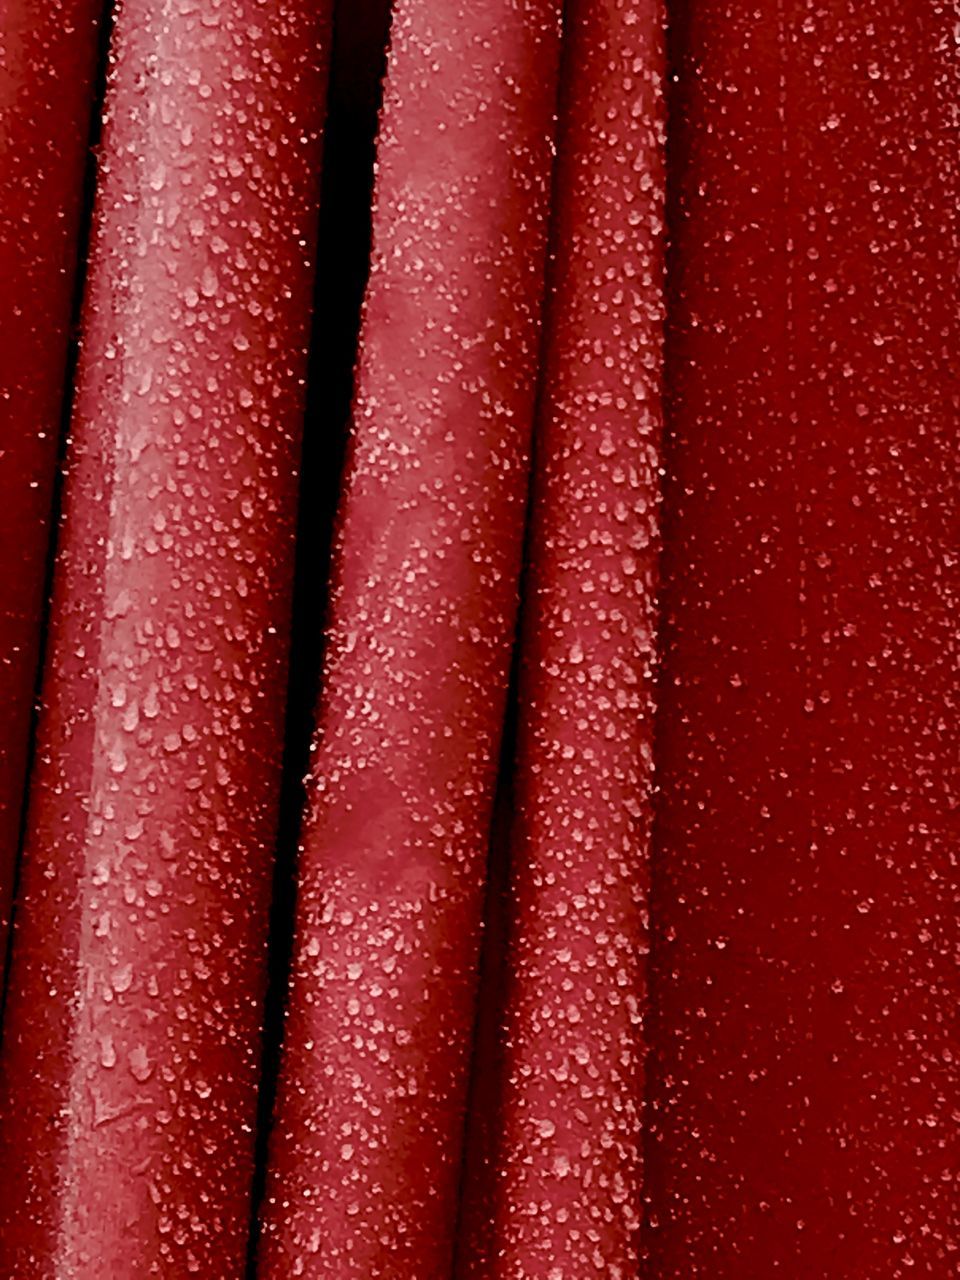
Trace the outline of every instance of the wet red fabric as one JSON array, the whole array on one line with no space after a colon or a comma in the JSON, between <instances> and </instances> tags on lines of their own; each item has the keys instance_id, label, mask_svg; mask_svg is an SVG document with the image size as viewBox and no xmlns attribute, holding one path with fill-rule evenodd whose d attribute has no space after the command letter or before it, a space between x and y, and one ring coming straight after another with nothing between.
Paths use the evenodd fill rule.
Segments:
<instances>
[{"instance_id":1,"label":"wet red fabric","mask_svg":"<svg viewBox=\"0 0 960 1280\"><path fill-rule=\"evenodd\" d=\"M344 482L332 584L331 623L300 856L295 948L280 1090L271 1147L260 1273L269 1276L441 1276L451 1267L487 846L517 601L539 341L558 48L558 6L551 0L438 6L421 0L401 0L394 7L378 152L371 277L365 303L351 444Z\"/></svg>"},{"instance_id":2,"label":"wet red fabric","mask_svg":"<svg viewBox=\"0 0 960 1280\"><path fill-rule=\"evenodd\" d=\"M268 905L280 774L297 466L306 356L323 82L324 14L312 3L156 6L147 0L126 0L115 15L93 239L38 738L0 1066L0 1274L12 1276L240 1275L247 1245Z\"/></svg>"},{"instance_id":3,"label":"wet red fabric","mask_svg":"<svg viewBox=\"0 0 960 1280\"><path fill-rule=\"evenodd\" d=\"M565 8L565 44L553 202L551 294L547 311L524 584L516 757L511 769L512 796L506 893L493 909L505 916L497 935L502 982L482 998L497 1002L497 1030L490 1043L477 1038L471 1138L464 1183L464 1214L457 1273L473 1277L633 1275L638 1267L642 1210L643 1013L648 945L648 864L652 812L653 712L662 346L664 155L663 13L658 4L640 0L613 7L597 0L579 0Z\"/></svg>"},{"instance_id":4,"label":"wet red fabric","mask_svg":"<svg viewBox=\"0 0 960 1280\"><path fill-rule=\"evenodd\" d=\"M39 5L27 0L5 0L0 28L0 561L4 599L0 617L0 985L7 952L7 933L19 842L32 709L41 639L41 616L47 572L50 508L56 470L67 361L68 334L77 273L77 236L82 207L84 167L90 133L100 0L71 0Z\"/></svg>"},{"instance_id":5,"label":"wet red fabric","mask_svg":"<svg viewBox=\"0 0 960 1280\"><path fill-rule=\"evenodd\" d=\"M957 1271L956 805L958 775L957 68L953 9L932 3L658 0L397 0L284 0L60 0L41 7L0 0L0 877L0 919L6 915L24 799L28 808L0 1057L0 1274L23 1279L166 1276L535 1280L946 1277ZM87 276L47 636L40 626L72 296ZM99 17L113 28L90 245L79 244ZM320 684L304 814L294 779L308 747L306 688ZM346 465L331 519L352 349L358 350ZM328 47L337 63L330 121L336 156L321 158ZM42 707L26 786L35 667L43 638ZM387 65L377 142L371 93ZM297 894L284 875L300 830Z\"/></svg>"},{"instance_id":6,"label":"wet red fabric","mask_svg":"<svg viewBox=\"0 0 960 1280\"><path fill-rule=\"evenodd\" d=\"M655 844L647 1179L649 1274L658 1277L950 1275L956 1264L956 816L958 772L957 511L957 158L948 123L958 92L947 10L887 3L757 6L724 2L675 5L672 41L678 81L671 107L671 232L662 668L657 745L659 805Z\"/></svg>"}]
</instances>

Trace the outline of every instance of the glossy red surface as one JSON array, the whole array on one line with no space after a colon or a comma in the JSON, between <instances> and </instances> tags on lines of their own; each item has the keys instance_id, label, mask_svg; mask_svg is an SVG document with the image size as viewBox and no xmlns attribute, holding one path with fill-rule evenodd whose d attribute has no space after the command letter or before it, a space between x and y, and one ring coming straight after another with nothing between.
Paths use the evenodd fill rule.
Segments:
<instances>
[{"instance_id":1,"label":"glossy red surface","mask_svg":"<svg viewBox=\"0 0 960 1280\"><path fill-rule=\"evenodd\" d=\"M664 104L659 0L395 0L372 211L374 236L347 466L340 488L326 655L318 640L327 595L326 550L367 253L370 164L389 0L337 0L332 40L326 0L114 0L108 87L91 250L78 243L97 36L92 5L0 0L0 932L6 915L24 789L30 800L0 1071L0 1279L30 1280L252 1275L251 1201L266 1180L259 1276L324 1280L899 1280L957 1274L958 556L958 199L956 5L904 0L667 0L669 87ZM87 284L33 775L23 788L72 297L80 273ZM296 935L286 926L299 767L322 656L325 662L303 828ZM294 950L275 1124L268 1135L287 962ZM327 162L319 175L328 45L335 60ZM306 381L313 434L298 477ZM278 886L266 1000L270 882Z\"/></svg>"},{"instance_id":2,"label":"glossy red surface","mask_svg":"<svg viewBox=\"0 0 960 1280\"><path fill-rule=\"evenodd\" d=\"M481 911L494 779L516 609L538 349L558 41L558 6L549 0L481 5L400 0L394 11L378 155L372 271L365 306L351 451L344 483L332 587L331 628L303 839L294 969L264 1219L261 1276L438 1277L450 1271Z\"/></svg>"},{"instance_id":3,"label":"glossy red surface","mask_svg":"<svg viewBox=\"0 0 960 1280\"><path fill-rule=\"evenodd\" d=\"M706 2L674 5L673 55L678 78L671 107L672 245L669 307L663 658L657 746L660 797L655 841L647 1174L649 1274L661 1278L949 1276L956 1270L956 980L957 622L957 151L951 127L958 78L949 7L876 1L768 6Z\"/></svg>"},{"instance_id":4,"label":"glossy red surface","mask_svg":"<svg viewBox=\"0 0 960 1280\"><path fill-rule=\"evenodd\" d=\"M577 0L566 7L557 171L554 178L552 291L548 309L524 588L517 749L512 775L514 816L509 841L510 875L505 900L505 976L497 1053L480 1040L474 1066L474 1143L464 1185L465 1211L458 1274L471 1277L637 1275L642 1199L643 1014L647 939L647 867L652 807L654 642L662 348L663 114L663 13L656 0L632 0L615 8L600 0Z\"/></svg>"},{"instance_id":5,"label":"glossy red surface","mask_svg":"<svg viewBox=\"0 0 960 1280\"><path fill-rule=\"evenodd\" d=\"M27 0L5 0L0 27L0 562L3 574L3 604L0 613L0 904L0 986L6 959L7 931L21 823L31 717L41 640L40 627L47 566L51 502L57 458L67 359L68 335L78 266L77 241L83 198L83 176L89 138L100 0L54 0L40 5Z\"/></svg>"},{"instance_id":6,"label":"glossy red surface","mask_svg":"<svg viewBox=\"0 0 960 1280\"><path fill-rule=\"evenodd\" d=\"M317 194L326 33L322 8L309 0L165 5L125 0L116 11L78 382L18 914L0 1079L0 1273L11 1277L240 1275L247 1246L266 928L282 743L290 580Z\"/></svg>"}]
</instances>

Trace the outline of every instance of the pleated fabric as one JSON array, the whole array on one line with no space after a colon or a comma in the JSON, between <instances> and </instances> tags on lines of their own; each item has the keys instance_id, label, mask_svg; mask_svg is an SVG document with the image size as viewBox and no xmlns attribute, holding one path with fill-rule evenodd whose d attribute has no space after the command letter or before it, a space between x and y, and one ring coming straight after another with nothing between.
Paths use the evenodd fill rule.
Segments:
<instances>
[{"instance_id":1,"label":"pleated fabric","mask_svg":"<svg viewBox=\"0 0 960 1280\"><path fill-rule=\"evenodd\" d=\"M127 0L116 9L90 269L43 694L0 1072L0 1273L9 1277L239 1276L247 1248L266 930L282 742L292 554L324 78L325 12L314 2L237 0L211 5Z\"/></svg>"},{"instance_id":2,"label":"pleated fabric","mask_svg":"<svg viewBox=\"0 0 960 1280\"><path fill-rule=\"evenodd\" d=\"M466 1169L458 1275L476 1277L636 1276L642 1213L643 1014L648 933L648 861L652 812L653 700L662 348L664 155L663 11L653 0L579 0L566 6L557 163L553 192L552 285L545 336L524 586L516 756L510 765L512 797L506 894L493 907L505 917L494 933L500 979L482 998L499 1003L496 1035L475 1047L471 1148Z\"/></svg>"},{"instance_id":3,"label":"pleated fabric","mask_svg":"<svg viewBox=\"0 0 960 1280\"><path fill-rule=\"evenodd\" d=\"M0 0L0 956L22 847L0 1058L0 1276L24 1280L166 1277L361 1280L863 1280L950 1276L956 1271L958 645L958 73L954 6L873 0L393 0L306 0ZM348 453L337 506L325 649L314 643L327 593L326 518L337 446L358 341ZM84 167L106 24L112 25L89 250ZM301 830L292 940L277 833L282 794L285 831ZM383 56L369 256L362 186ZM72 402L55 561L49 544L61 421ZM320 175L329 47L338 61L330 114L337 155ZM312 683L320 683L303 815L291 764L306 755ZM68 377L72 303L86 278L77 371ZM288 689L296 531L299 526L297 659ZM308 379L314 436L298 477ZM273 880L281 887L272 957L266 936ZM31 742L31 707L42 646L41 713ZM323 198L326 274L313 268ZM353 318L370 265L359 339Z\"/></svg>"},{"instance_id":4,"label":"pleated fabric","mask_svg":"<svg viewBox=\"0 0 960 1280\"><path fill-rule=\"evenodd\" d=\"M85 158L90 134L101 0L66 0L37 6L28 0L4 0L0 33L0 563L3 575L3 601L0 618L0 987L7 956L7 937L23 809L33 701L41 643L41 625L50 531L49 520L56 472L72 307L78 270L77 241L83 206Z\"/></svg>"},{"instance_id":5,"label":"pleated fabric","mask_svg":"<svg viewBox=\"0 0 960 1280\"><path fill-rule=\"evenodd\" d=\"M272 1139L260 1271L263 1276L442 1276L450 1271L493 789L516 611L538 353L558 58L559 6L552 0L441 4L402 0L394 6L378 152L372 271L365 303L351 445L338 520L330 627L300 859L295 951L278 1102Z\"/></svg>"},{"instance_id":6,"label":"pleated fabric","mask_svg":"<svg viewBox=\"0 0 960 1280\"><path fill-rule=\"evenodd\" d=\"M958 80L947 8L887 2L757 5L722 2L673 5L672 186L662 672L656 753L660 798L654 860L651 1055L648 1124L649 1275L663 1277L949 1275L955 1264L956 932L957 677L957 383L951 370L957 335L957 155L951 123Z\"/></svg>"}]
</instances>

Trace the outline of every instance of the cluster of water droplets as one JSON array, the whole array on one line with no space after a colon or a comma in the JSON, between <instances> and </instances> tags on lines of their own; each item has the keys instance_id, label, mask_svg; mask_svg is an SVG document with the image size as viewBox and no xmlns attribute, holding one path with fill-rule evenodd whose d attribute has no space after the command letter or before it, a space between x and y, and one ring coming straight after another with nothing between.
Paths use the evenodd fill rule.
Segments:
<instances>
[{"instance_id":1,"label":"cluster of water droplets","mask_svg":"<svg viewBox=\"0 0 960 1280\"><path fill-rule=\"evenodd\" d=\"M39 731L4 1045L2 1123L6 1162L14 1174L0 1249L8 1274L26 1274L28 1257L46 1274L128 1274L133 1240L139 1275L217 1274L240 1267L247 1243L266 930L280 773L296 489L312 276L323 85L322 24L315 4L262 0L123 0L115 7L94 222Z\"/></svg>"},{"instance_id":2,"label":"cluster of water droplets","mask_svg":"<svg viewBox=\"0 0 960 1280\"><path fill-rule=\"evenodd\" d=\"M515 813L510 827L503 990L488 989L482 998L502 1004L495 1043L477 1045L473 1148L467 1157L465 1229L458 1274L480 1277L550 1276L560 1280L637 1274L642 1174L643 1028L653 732L652 707L662 332L663 124L662 12L644 0L602 5L586 1L566 8L557 169L554 176L552 289L547 314L524 593L516 759L511 764Z\"/></svg>"}]
</instances>

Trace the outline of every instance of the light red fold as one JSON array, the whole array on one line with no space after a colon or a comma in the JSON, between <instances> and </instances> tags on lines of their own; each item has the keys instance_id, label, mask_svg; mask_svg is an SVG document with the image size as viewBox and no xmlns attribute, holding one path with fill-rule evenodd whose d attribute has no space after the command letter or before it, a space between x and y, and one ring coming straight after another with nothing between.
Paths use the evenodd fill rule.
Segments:
<instances>
[{"instance_id":1,"label":"light red fold","mask_svg":"<svg viewBox=\"0 0 960 1280\"><path fill-rule=\"evenodd\" d=\"M234 0L216 5L128 0L116 10L78 381L14 949L0 1083L0 1273L6 1276L240 1275L247 1247L268 903L282 744L298 460L311 295L326 38L325 9L309 0Z\"/></svg>"}]
</instances>

